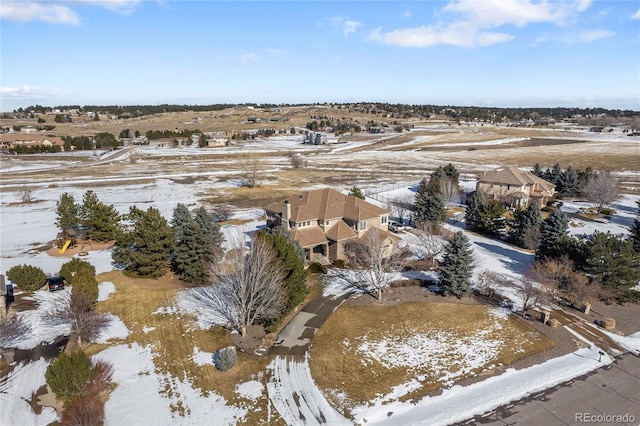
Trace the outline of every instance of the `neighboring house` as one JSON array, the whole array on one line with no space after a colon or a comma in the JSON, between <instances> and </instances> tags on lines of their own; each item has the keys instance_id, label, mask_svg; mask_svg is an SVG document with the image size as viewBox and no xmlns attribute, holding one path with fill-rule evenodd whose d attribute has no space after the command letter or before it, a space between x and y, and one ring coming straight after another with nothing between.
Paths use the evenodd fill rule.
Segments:
<instances>
[{"instance_id":1,"label":"neighboring house","mask_svg":"<svg viewBox=\"0 0 640 426\"><path fill-rule=\"evenodd\" d=\"M63 140L59 137L46 136L44 135L29 133L20 133L17 132L13 133L8 133L0 134L0 147L5 148L11 148L18 145L29 146L48 146L59 145L62 149L64 145Z\"/></svg>"},{"instance_id":2,"label":"neighboring house","mask_svg":"<svg viewBox=\"0 0 640 426\"><path fill-rule=\"evenodd\" d=\"M555 185L538 177L527 171L523 171L515 167L507 167L481 173L476 186L476 190L483 193L489 199L496 199L502 202L505 206L515 208L525 208L532 202L537 202L540 207L544 207L548 200L552 198L555 192Z\"/></svg>"},{"instance_id":3,"label":"neighboring house","mask_svg":"<svg viewBox=\"0 0 640 426\"><path fill-rule=\"evenodd\" d=\"M219 146L223 146L227 145L229 141L229 137L227 136L226 132L206 132L208 145L210 147Z\"/></svg>"},{"instance_id":4,"label":"neighboring house","mask_svg":"<svg viewBox=\"0 0 640 426\"><path fill-rule=\"evenodd\" d=\"M278 202L273 203L266 207L267 226L271 227L281 225L288 229L293 239L298 242L305 251L306 259L312 261L331 261L339 259L346 260L345 244L351 241L358 241L374 228L379 230L390 250L394 247L399 239L388 231L388 211L354 196L349 196L330 188L325 188L308 192L282 203Z\"/></svg>"}]
</instances>

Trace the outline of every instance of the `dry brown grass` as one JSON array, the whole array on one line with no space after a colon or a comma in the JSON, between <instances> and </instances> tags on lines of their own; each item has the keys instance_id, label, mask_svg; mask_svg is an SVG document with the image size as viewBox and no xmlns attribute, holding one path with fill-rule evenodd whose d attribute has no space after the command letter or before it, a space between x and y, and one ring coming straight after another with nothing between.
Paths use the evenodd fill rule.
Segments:
<instances>
[{"instance_id":1,"label":"dry brown grass","mask_svg":"<svg viewBox=\"0 0 640 426\"><path fill-rule=\"evenodd\" d=\"M160 308L173 306L176 293L184 287L174 275L168 274L158 280L127 277L117 270L97 276L99 281L112 281L116 288L116 292L112 293L107 301L99 302L96 310L103 312L110 312L120 318L130 331L129 336L121 342L113 343L135 343L153 348L155 369L165 377L164 392L167 396L172 395L175 391L172 380L187 380L205 395L212 392L224 397L228 404L249 407L249 412L245 419L246 424L258 424L266 422L268 398L265 390L262 396L254 401L243 398L235 392L236 385L251 380L265 381L264 372L268 359L255 357L239 352L237 366L226 372L220 372L212 365L199 366L192 359L195 347L204 352L213 352L232 344L228 331L217 328L209 330L200 329L193 318L187 315L178 313L154 313ZM88 353L95 354L109 345L93 345L88 348ZM171 408L177 413L184 411L184 406L177 405Z\"/></svg>"},{"instance_id":2,"label":"dry brown grass","mask_svg":"<svg viewBox=\"0 0 640 426\"><path fill-rule=\"evenodd\" d=\"M499 320L490 313L488 307L483 305L465 305L449 303L404 303L391 306L343 306L331 316L316 335L310 354L311 371L315 381L332 403L348 414L349 408L355 405L366 404L371 400L391 392L392 388L421 376L421 387L400 398L405 400L427 394L443 386L444 374L440 369L459 375L456 379L479 374L496 366L509 364L517 360L552 347L551 341L514 316ZM364 342L374 345L384 341L388 342L385 358L411 339L421 335L436 336L450 336L446 355L426 354L420 365L388 367L385 360L357 350L358 346ZM494 356L482 365L471 368L465 373L464 353L455 352L456 346L468 343L470 338L482 334L482 342L496 342L497 348ZM501 325L487 328L487 324L497 324ZM345 392L338 398L338 392Z\"/></svg>"}]
</instances>

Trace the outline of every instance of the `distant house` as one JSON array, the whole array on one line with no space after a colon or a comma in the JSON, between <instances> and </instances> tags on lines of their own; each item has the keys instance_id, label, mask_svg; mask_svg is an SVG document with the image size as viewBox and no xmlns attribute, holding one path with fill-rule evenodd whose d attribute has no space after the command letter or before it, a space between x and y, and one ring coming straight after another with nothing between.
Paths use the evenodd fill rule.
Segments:
<instances>
[{"instance_id":1,"label":"distant house","mask_svg":"<svg viewBox=\"0 0 640 426\"><path fill-rule=\"evenodd\" d=\"M502 202L505 206L515 208L525 208L532 202L537 202L542 208L555 193L555 185L538 177L527 171L523 171L515 167L507 167L481 173L476 186L476 190L483 193L489 199L496 199Z\"/></svg>"},{"instance_id":2,"label":"distant house","mask_svg":"<svg viewBox=\"0 0 640 426\"><path fill-rule=\"evenodd\" d=\"M49 146L57 145L63 148L64 144L63 140L59 137L53 137L40 134L15 132L16 133L8 133L0 134L0 147L5 148L11 148L18 145L29 146Z\"/></svg>"},{"instance_id":3,"label":"distant house","mask_svg":"<svg viewBox=\"0 0 640 426\"><path fill-rule=\"evenodd\" d=\"M229 138L226 132L206 132L208 146L211 147L220 146L224 146L228 144Z\"/></svg>"},{"instance_id":4,"label":"distant house","mask_svg":"<svg viewBox=\"0 0 640 426\"><path fill-rule=\"evenodd\" d=\"M388 231L388 211L359 198L343 194L331 188L325 188L307 192L293 199L272 203L266 207L267 226L271 227L281 225L288 229L293 239L298 242L305 251L306 259L312 261L322 261L342 259L346 259L345 244L351 241L356 241L362 238L373 229L378 229L384 239L384 244L388 245L390 249L396 245L399 238Z\"/></svg>"}]
</instances>

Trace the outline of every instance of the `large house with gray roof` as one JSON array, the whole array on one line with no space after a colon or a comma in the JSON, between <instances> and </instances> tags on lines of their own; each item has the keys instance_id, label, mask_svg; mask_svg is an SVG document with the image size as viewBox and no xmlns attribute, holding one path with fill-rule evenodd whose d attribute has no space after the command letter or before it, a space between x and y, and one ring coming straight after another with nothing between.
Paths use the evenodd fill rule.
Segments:
<instances>
[{"instance_id":1,"label":"large house with gray roof","mask_svg":"<svg viewBox=\"0 0 640 426\"><path fill-rule=\"evenodd\" d=\"M307 260L316 261L346 259L345 244L351 241L358 241L373 229L378 229L385 242L391 249L399 239L388 231L388 224L389 212L384 209L359 198L343 194L336 190L327 188L309 191L299 196L280 202L272 203L266 207L267 226L271 227L281 225L288 229L293 239L298 242L305 251Z\"/></svg>"},{"instance_id":2,"label":"large house with gray roof","mask_svg":"<svg viewBox=\"0 0 640 426\"><path fill-rule=\"evenodd\" d=\"M555 195L555 185L539 177L534 175L530 172L521 170L515 167L506 167L482 173L479 178L476 185L476 190L483 193L487 199L496 199L503 203L505 206L513 208L526 208L530 203L534 202L538 203L541 208Z\"/></svg>"}]
</instances>

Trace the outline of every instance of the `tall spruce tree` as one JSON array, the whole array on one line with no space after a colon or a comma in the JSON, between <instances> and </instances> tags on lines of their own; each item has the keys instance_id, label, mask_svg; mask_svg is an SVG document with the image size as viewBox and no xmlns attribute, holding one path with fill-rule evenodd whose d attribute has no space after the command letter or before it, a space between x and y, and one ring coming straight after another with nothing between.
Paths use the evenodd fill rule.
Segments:
<instances>
[{"instance_id":1,"label":"tall spruce tree","mask_svg":"<svg viewBox=\"0 0 640 426\"><path fill-rule=\"evenodd\" d=\"M566 214L559 209L554 209L545 220L541 223L541 242L537 254L538 259L548 257L552 258L561 256L560 249L562 240L568 236L568 220Z\"/></svg>"},{"instance_id":2,"label":"tall spruce tree","mask_svg":"<svg viewBox=\"0 0 640 426\"><path fill-rule=\"evenodd\" d=\"M459 298L468 294L470 290L470 283L473 272L474 265L473 252L469 240L463 233L459 231L454 234L445 247L443 258L440 268L439 278L441 287L447 292Z\"/></svg>"},{"instance_id":3,"label":"tall spruce tree","mask_svg":"<svg viewBox=\"0 0 640 426\"><path fill-rule=\"evenodd\" d=\"M194 218L184 204L178 204L174 210L172 221L175 237L175 249L172 256L172 270L179 275L181 280L189 285L198 286L207 284L210 277L210 271L223 255L222 246L223 238L218 225L211 214L202 207L196 209Z\"/></svg>"},{"instance_id":4,"label":"tall spruce tree","mask_svg":"<svg viewBox=\"0 0 640 426\"><path fill-rule=\"evenodd\" d=\"M586 241L587 252L585 270L587 274L598 278L602 285L611 289L620 295L618 298L624 300L624 294L637 284L640 279L640 254L633 249L633 241L614 235L609 232L604 233L596 231L591 239Z\"/></svg>"},{"instance_id":5,"label":"tall spruce tree","mask_svg":"<svg viewBox=\"0 0 640 426\"><path fill-rule=\"evenodd\" d=\"M640 252L640 201L636 201L638 206L638 210L636 218L635 218L630 230L630 236L632 241L632 245L635 251Z\"/></svg>"},{"instance_id":6,"label":"tall spruce tree","mask_svg":"<svg viewBox=\"0 0 640 426\"><path fill-rule=\"evenodd\" d=\"M479 191L475 191L467 201L467 205L465 211L465 221L467 229L473 231L481 231L481 212L484 205L485 201L484 195Z\"/></svg>"},{"instance_id":7,"label":"tall spruce tree","mask_svg":"<svg viewBox=\"0 0 640 426\"><path fill-rule=\"evenodd\" d=\"M89 190L85 192L82 205L80 207L80 219L81 223L86 229L86 237L96 241L108 241L116 239L119 229L120 216L113 205L107 205L99 201L97 196L93 191Z\"/></svg>"},{"instance_id":8,"label":"tall spruce tree","mask_svg":"<svg viewBox=\"0 0 640 426\"><path fill-rule=\"evenodd\" d=\"M131 224L130 228L122 232L112 253L112 257L115 264L124 269L127 274L133 276L157 278L163 275L169 267L170 255L173 251L175 246L175 239L174 232L166 220L155 207L150 207L144 211L132 205L127 217Z\"/></svg>"},{"instance_id":9,"label":"tall spruce tree","mask_svg":"<svg viewBox=\"0 0 640 426\"><path fill-rule=\"evenodd\" d=\"M558 176L556 182L556 191L565 195L572 197L578 195L579 185L579 176L577 172L570 166L565 170L561 171Z\"/></svg>"},{"instance_id":10,"label":"tall spruce tree","mask_svg":"<svg viewBox=\"0 0 640 426\"><path fill-rule=\"evenodd\" d=\"M72 194L66 193L61 194L60 198L56 203L56 226L62 231L72 228L80 223L79 216L79 206L76 202Z\"/></svg>"},{"instance_id":11,"label":"tall spruce tree","mask_svg":"<svg viewBox=\"0 0 640 426\"><path fill-rule=\"evenodd\" d=\"M446 207L444 199L438 195L432 196L422 196L417 198L414 207L414 217L416 222L424 224L424 223L428 222L434 225L441 223L446 219Z\"/></svg>"},{"instance_id":12,"label":"tall spruce tree","mask_svg":"<svg viewBox=\"0 0 640 426\"><path fill-rule=\"evenodd\" d=\"M537 247L527 247L530 243L529 238L532 234L532 229L539 229L542 222L541 214L539 206L537 202L531 202L526 209L520 209L515 211L513 220L511 224L511 237L516 244L522 247L531 248L533 249Z\"/></svg>"},{"instance_id":13,"label":"tall spruce tree","mask_svg":"<svg viewBox=\"0 0 640 426\"><path fill-rule=\"evenodd\" d=\"M543 172L539 164L539 163L536 162L531 171L532 174L538 177L542 178L544 173Z\"/></svg>"},{"instance_id":14,"label":"tall spruce tree","mask_svg":"<svg viewBox=\"0 0 640 426\"><path fill-rule=\"evenodd\" d=\"M305 264L305 256L304 251L300 246L298 242L293 240L289 232L282 227L276 227L260 233L258 238L263 238L269 242L275 250L278 261L281 265L285 275L284 281L284 285L286 292L286 303L282 314L268 321L264 324L268 330L273 331L285 316L294 310L306 297L309 293L309 288L306 282L308 271L304 268Z\"/></svg>"}]
</instances>

